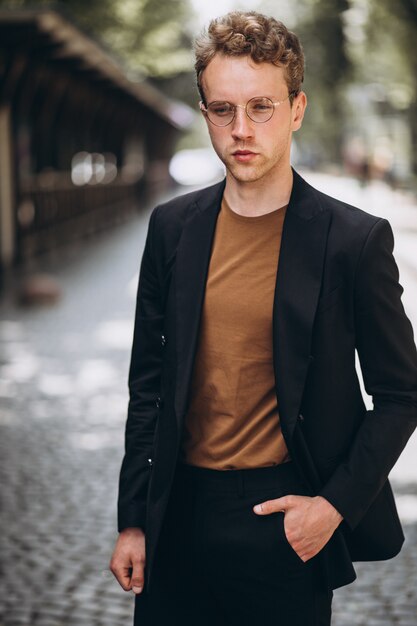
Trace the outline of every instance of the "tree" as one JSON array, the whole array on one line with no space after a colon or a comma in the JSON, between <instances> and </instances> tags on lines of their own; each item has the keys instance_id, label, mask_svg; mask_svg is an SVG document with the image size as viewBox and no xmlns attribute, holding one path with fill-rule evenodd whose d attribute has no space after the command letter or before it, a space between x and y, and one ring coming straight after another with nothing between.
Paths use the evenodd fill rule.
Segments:
<instances>
[{"instance_id":1,"label":"tree","mask_svg":"<svg viewBox=\"0 0 417 626\"><path fill-rule=\"evenodd\" d=\"M306 56L306 75L305 88L310 97L311 103L303 133L305 141L318 142L318 137L324 157L328 162L340 162L343 139L344 97L344 90L349 80L352 68L346 50L346 41L343 20L343 13L348 7L348 0L308 0L306 4L307 9L304 20L297 25L297 31L303 44Z\"/></svg>"},{"instance_id":2,"label":"tree","mask_svg":"<svg viewBox=\"0 0 417 626\"><path fill-rule=\"evenodd\" d=\"M379 81L385 88L389 104L399 111L403 110L408 122L411 135L412 147L412 168L415 175L417 174L417 57L414 51L417 32L417 0L368 0L369 6L369 17L367 29L368 38L366 52L370 55L364 65L364 71L373 76L377 75Z\"/></svg>"}]
</instances>

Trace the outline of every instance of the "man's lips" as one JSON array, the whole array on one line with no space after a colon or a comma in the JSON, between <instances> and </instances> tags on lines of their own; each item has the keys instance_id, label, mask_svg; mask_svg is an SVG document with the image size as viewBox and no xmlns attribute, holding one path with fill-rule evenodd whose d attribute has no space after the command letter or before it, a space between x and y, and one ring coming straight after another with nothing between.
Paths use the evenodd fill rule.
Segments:
<instances>
[{"instance_id":1,"label":"man's lips","mask_svg":"<svg viewBox=\"0 0 417 626\"><path fill-rule=\"evenodd\" d=\"M235 158L239 161L245 162L250 160L254 158L254 157L258 154L249 150L237 150L232 153Z\"/></svg>"}]
</instances>

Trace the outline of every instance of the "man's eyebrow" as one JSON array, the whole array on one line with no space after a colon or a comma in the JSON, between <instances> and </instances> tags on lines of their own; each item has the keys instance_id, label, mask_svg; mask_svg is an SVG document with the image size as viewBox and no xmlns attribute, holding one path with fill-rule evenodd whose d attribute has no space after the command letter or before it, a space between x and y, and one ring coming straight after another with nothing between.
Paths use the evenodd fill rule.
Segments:
<instances>
[{"instance_id":1,"label":"man's eyebrow","mask_svg":"<svg viewBox=\"0 0 417 626\"><path fill-rule=\"evenodd\" d=\"M252 99L254 98L261 97L266 97L272 100L277 100L282 99L275 92L274 94L270 93L260 92L247 98L245 102L247 102ZM237 98L218 97L211 97L210 99L206 98L208 102L226 102L235 103Z\"/></svg>"}]
</instances>

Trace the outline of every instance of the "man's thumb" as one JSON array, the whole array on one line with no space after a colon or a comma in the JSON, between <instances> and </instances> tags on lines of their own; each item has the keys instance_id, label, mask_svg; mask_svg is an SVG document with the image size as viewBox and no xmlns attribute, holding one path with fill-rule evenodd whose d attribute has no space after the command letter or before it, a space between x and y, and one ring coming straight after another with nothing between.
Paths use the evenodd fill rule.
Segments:
<instances>
[{"instance_id":1,"label":"man's thumb","mask_svg":"<svg viewBox=\"0 0 417 626\"><path fill-rule=\"evenodd\" d=\"M285 510L289 505L287 496L283 496L272 500L265 501L253 507L254 513L261 515L268 515L280 511L285 512Z\"/></svg>"}]
</instances>

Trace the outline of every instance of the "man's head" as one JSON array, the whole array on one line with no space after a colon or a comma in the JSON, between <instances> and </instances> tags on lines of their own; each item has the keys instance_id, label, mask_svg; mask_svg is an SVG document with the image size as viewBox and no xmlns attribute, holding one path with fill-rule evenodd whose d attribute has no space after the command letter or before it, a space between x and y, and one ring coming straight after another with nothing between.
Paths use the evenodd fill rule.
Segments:
<instances>
[{"instance_id":1,"label":"man's head","mask_svg":"<svg viewBox=\"0 0 417 626\"><path fill-rule=\"evenodd\" d=\"M197 79L202 99L200 107L206 121L214 149L225 165L229 176L241 183L260 182L278 183L283 174L288 176L290 169L290 152L292 133L301 127L306 104L306 96L301 90L304 68L304 57L298 38L277 21L254 12L232 12L211 22L207 31L197 39L195 46Z\"/></svg>"},{"instance_id":2,"label":"man's head","mask_svg":"<svg viewBox=\"0 0 417 626\"><path fill-rule=\"evenodd\" d=\"M282 22L253 11L248 12L234 11L211 21L209 26L195 41L195 67L199 92L203 103L207 104L203 83L203 72L216 54L234 57L241 57L248 56L256 63L268 62L283 68L289 94L299 94L304 76L304 54L298 37L286 28ZM294 96L290 95L291 104Z\"/></svg>"}]
</instances>

